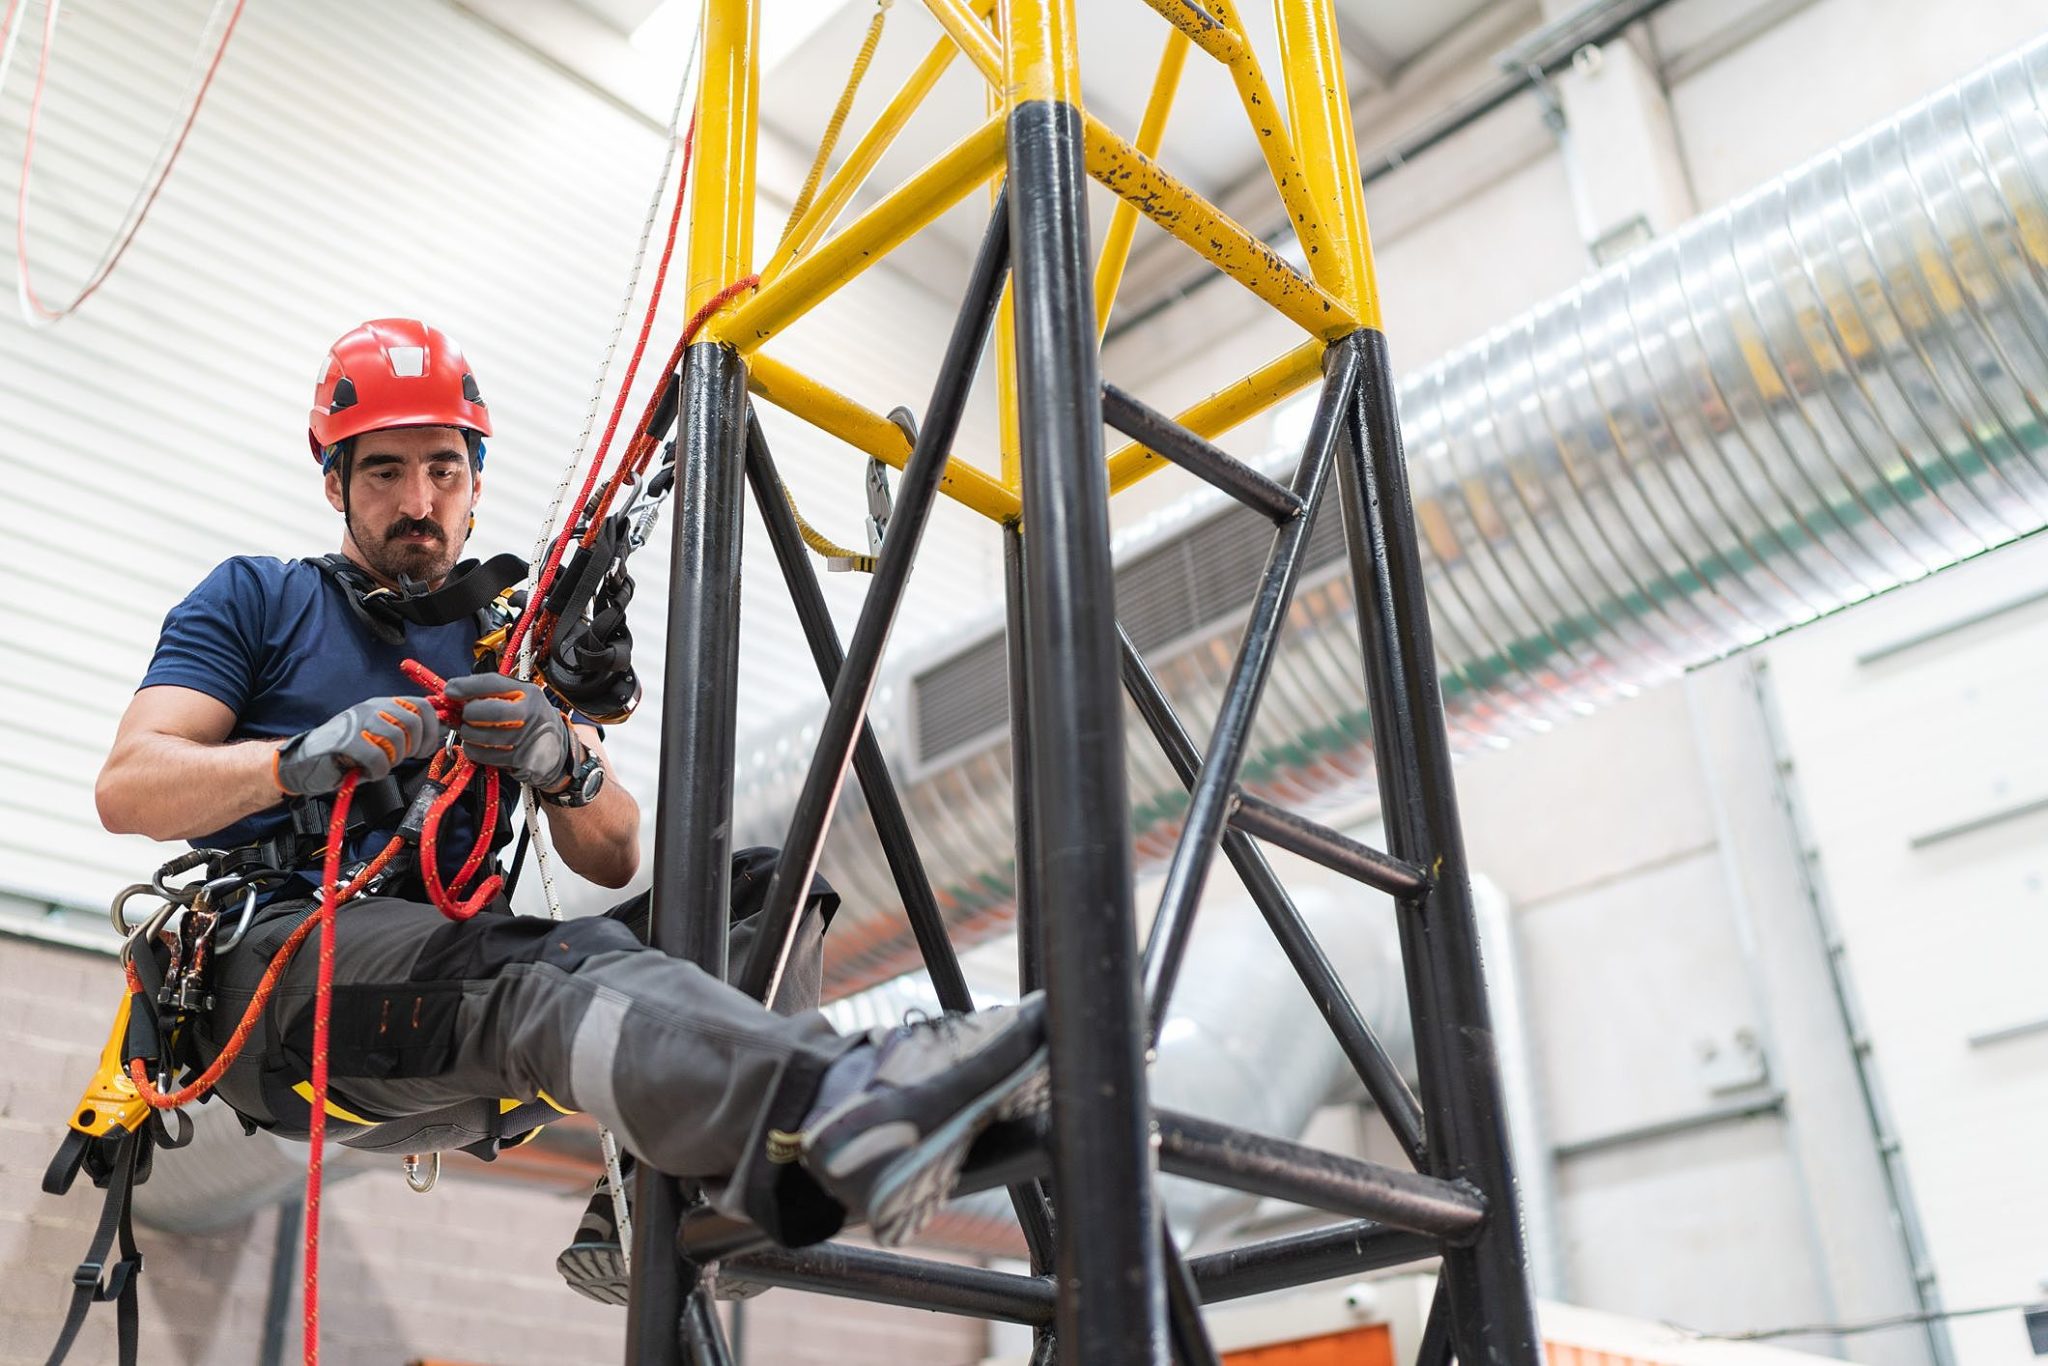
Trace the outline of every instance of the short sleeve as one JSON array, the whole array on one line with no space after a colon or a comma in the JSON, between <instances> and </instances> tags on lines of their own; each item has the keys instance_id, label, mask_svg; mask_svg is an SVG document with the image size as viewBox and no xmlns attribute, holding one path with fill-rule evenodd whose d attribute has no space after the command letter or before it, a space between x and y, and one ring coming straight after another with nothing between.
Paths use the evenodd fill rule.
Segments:
<instances>
[{"instance_id":1,"label":"short sleeve","mask_svg":"<svg viewBox=\"0 0 2048 1366\"><path fill-rule=\"evenodd\" d=\"M265 593L255 566L245 559L231 559L218 566L207 578L167 614L152 661L139 687L166 685L186 687L213 696L238 714L245 709L256 690L264 639Z\"/></svg>"}]
</instances>

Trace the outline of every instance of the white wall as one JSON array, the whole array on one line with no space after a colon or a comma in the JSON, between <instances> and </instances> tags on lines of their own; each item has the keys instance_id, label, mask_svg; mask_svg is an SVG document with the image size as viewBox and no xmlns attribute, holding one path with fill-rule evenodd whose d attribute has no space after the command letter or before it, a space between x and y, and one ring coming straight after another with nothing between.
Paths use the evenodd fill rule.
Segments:
<instances>
[{"instance_id":1,"label":"white wall","mask_svg":"<svg viewBox=\"0 0 2048 1366\"><path fill-rule=\"evenodd\" d=\"M155 845L99 831L89 787L166 609L227 554L324 554L339 538L302 438L312 376L328 342L363 317L417 313L452 332L474 363L496 423L475 548L529 550L557 475L574 450L663 150L661 136L453 7L386 0L344 8L290 0L247 11L184 155L123 266L76 317L41 331L0 310L0 527L17 589L0 608L0 633L18 697L0 726L9 779L0 786L0 892L90 906L161 861ZM63 8L31 199L31 253L40 292L64 295L100 250L182 95L186 58L208 6L182 0L148 9L93 2ZM881 267L865 274L773 349L876 408L922 407L960 283L941 268L918 280ZM810 695L816 678L752 513L741 683L755 725ZM771 410L764 419L784 474L809 517L842 540L862 543L861 457ZM952 571L915 578L901 636L911 642L999 584L999 539L990 525L949 505L938 512L928 542ZM633 622L650 715L660 702L665 533L634 564L646 592ZM41 12L31 5L18 60L0 95L0 165L18 165ZM653 805L655 728L643 723L617 729L612 749L628 783ZM640 382L644 393L681 324L679 289L669 292ZM849 625L865 581L832 575L827 592ZM786 206L763 196L759 234L771 237ZM12 240L14 194L5 193L0 233ZM984 414L967 431L986 446Z\"/></svg>"}]
</instances>

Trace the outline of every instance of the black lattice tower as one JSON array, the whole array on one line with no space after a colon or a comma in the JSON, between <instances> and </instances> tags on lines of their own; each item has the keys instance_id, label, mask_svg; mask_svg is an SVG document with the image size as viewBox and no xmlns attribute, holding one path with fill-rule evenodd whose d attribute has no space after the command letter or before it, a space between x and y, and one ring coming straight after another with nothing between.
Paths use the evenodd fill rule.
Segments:
<instances>
[{"instance_id":1,"label":"black lattice tower","mask_svg":"<svg viewBox=\"0 0 2048 1366\"><path fill-rule=\"evenodd\" d=\"M1147 0L1168 22L1165 51L1135 146L1083 110L1076 71L1073 1L965 0L925 0L947 35L787 231L753 289L717 314L684 362L653 916L656 946L722 972L735 727L742 481L751 487L831 699L742 986L770 992L849 768L862 786L927 968L949 1009L972 1004L886 764L864 718L884 648L934 500L949 495L1001 523L1006 552L1022 980L1048 992L1053 1102L1048 1126L995 1130L977 1148L962 1189L1008 1185L1033 1258L1031 1275L998 1273L836 1244L775 1250L754 1230L692 1211L678 1183L644 1170L638 1184L628 1359L645 1363L730 1361L699 1272L716 1261L748 1280L1028 1323L1038 1328L1036 1362L1213 1363L1201 1304L1440 1255L1443 1269L1421 1352L1426 1366L1526 1366L1539 1358L1429 622L1330 0L1276 0L1288 118L1258 64L1231 0ZM1207 876L1219 847L1251 895L1415 1167L1395 1170L1149 1106L1144 1060L1165 1015ZM1107 500L1165 460L1181 465L1272 520L1272 543L1231 679L1205 749L1189 735L1114 617ZM1377 851L1238 789L1238 771L1316 515L1334 498L1346 525L1388 848ZM989 183L1003 185L917 434L773 359L764 348L810 305L947 208ZM1163 416L1100 379L1097 342L1141 212L1306 331L1302 344L1179 417ZM842 651L750 404L750 392L901 468L897 505L856 632ZM692 311L751 273L756 0L708 0L689 269ZM1228 67L1312 268L1305 275L1153 162L1181 66L1195 48ZM1259 849L1263 841L1307 856L1394 897L1418 1056L1419 1092L1392 1065ZM1190 790L1190 804L1147 944L1136 944L1122 726L1126 692ZM1343 1215L1335 1225L1190 1260L1175 1248L1151 1192L1154 1168ZM942 69L963 55L990 83L991 118L836 232L833 221ZM1222 452L1209 439L1317 380L1322 393L1299 465L1284 487ZM994 330L1007 441L996 474L952 452L977 360ZM1122 198L1092 267L1084 190L1091 175ZM1105 421L1133 442L1106 454Z\"/></svg>"}]
</instances>

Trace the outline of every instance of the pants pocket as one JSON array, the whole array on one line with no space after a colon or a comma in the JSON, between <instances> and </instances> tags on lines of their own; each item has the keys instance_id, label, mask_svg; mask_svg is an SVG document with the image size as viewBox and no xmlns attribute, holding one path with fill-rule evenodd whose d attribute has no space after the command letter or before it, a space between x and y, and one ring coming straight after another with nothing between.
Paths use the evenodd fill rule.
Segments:
<instances>
[{"instance_id":1,"label":"pants pocket","mask_svg":"<svg viewBox=\"0 0 2048 1366\"><path fill-rule=\"evenodd\" d=\"M386 1080L431 1077L446 1071L454 1061L457 1037L457 1014L464 990L461 981L417 983L342 985L334 989L330 1030L329 1067L334 1076Z\"/></svg>"}]
</instances>

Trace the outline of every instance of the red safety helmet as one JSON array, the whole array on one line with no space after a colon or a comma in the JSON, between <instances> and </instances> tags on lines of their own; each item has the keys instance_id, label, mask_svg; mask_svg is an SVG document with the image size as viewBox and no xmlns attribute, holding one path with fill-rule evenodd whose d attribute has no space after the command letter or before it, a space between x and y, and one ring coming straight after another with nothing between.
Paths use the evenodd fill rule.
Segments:
<instances>
[{"instance_id":1,"label":"red safety helmet","mask_svg":"<svg viewBox=\"0 0 2048 1366\"><path fill-rule=\"evenodd\" d=\"M470 440L473 453L481 450L476 438L491 435L490 419L476 381L460 349L444 332L413 319L380 319L363 323L333 343L316 385L308 432L314 457L326 467L330 450L363 433L392 427L456 427L475 434Z\"/></svg>"}]
</instances>

